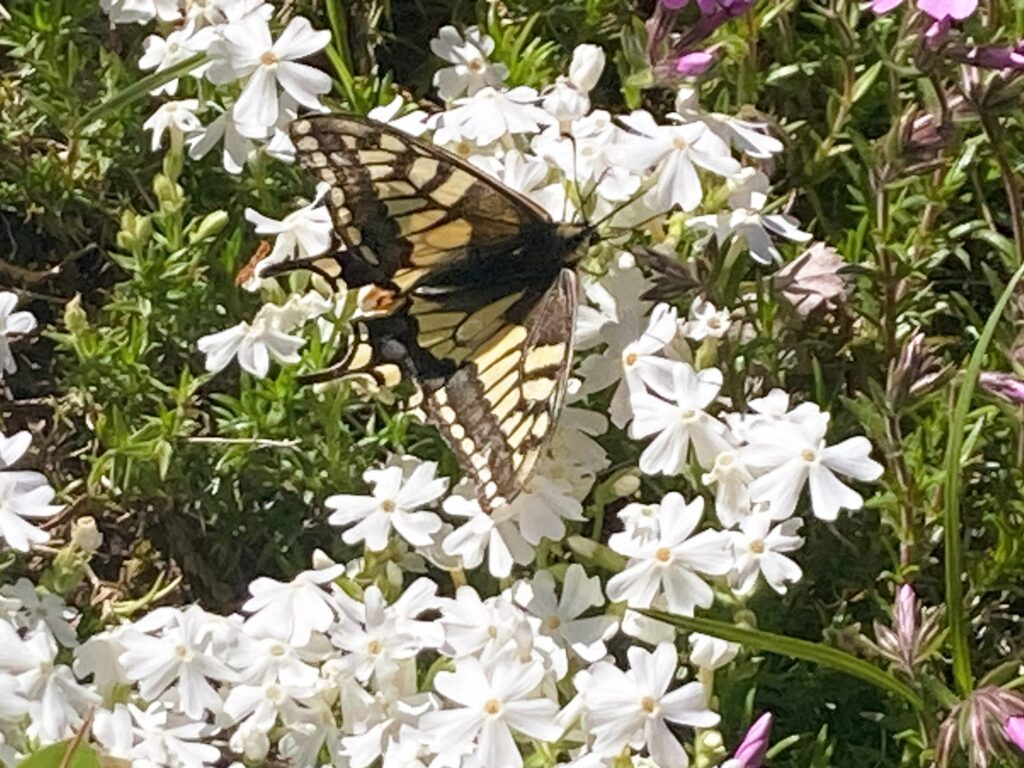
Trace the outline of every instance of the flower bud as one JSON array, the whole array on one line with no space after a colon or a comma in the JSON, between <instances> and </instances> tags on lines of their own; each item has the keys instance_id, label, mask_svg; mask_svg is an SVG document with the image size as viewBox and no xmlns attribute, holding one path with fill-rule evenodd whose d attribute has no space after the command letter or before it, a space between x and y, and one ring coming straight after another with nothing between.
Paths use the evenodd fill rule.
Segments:
<instances>
[{"instance_id":1,"label":"flower bud","mask_svg":"<svg viewBox=\"0 0 1024 768\"><path fill-rule=\"evenodd\" d=\"M633 474L629 473L623 475L616 479L612 486L612 491L615 498L627 498L632 496L639 490L641 483L640 478Z\"/></svg>"},{"instance_id":2,"label":"flower bud","mask_svg":"<svg viewBox=\"0 0 1024 768\"><path fill-rule=\"evenodd\" d=\"M606 62L605 52L599 46L591 44L582 44L575 48L572 61L569 70L569 80L579 91L588 92L595 87L603 72Z\"/></svg>"},{"instance_id":3,"label":"flower bud","mask_svg":"<svg viewBox=\"0 0 1024 768\"><path fill-rule=\"evenodd\" d=\"M745 768L761 768L768 746L769 736L773 721L773 717L770 712L766 712L749 728L742 741L732 757Z\"/></svg>"},{"instance_id":4,"label":"flower bud","mask_svg":"<svg viewBox=\"0 0 1024 768\"><path fill-rule=\"evenodd\" d=\"M75 520L72 526L70 537L72 544L82 551L86 557L91 557L103 544L103 535L98 529L95 519L90 516L84 516Z\"/></svg>"},{"instance_id":5,"label":"flower bud","mask_svg":"<svg viewBox=\"0 0 1024 768\"><path fill-rule=\"evenodd\" d=\"M81 294L76 294L65 306L63 316L64 327L73 335L77 336L85 331L89 328L88 318L86 313L81 306Z\"/></svg>"},{"instance_id":6,"label":"flower bud","mask_svg":"<svg viewBox=\"0 0 1024 768\"><path fill-rule=\"evenodd\" d=\"M1007 740L1024 754L1024 715L1008 718L1004 725L1004 734Z\"/></svg>"},{"instance_id":7,"label":"flower bud","mask_svg":"<svg viewBox=\"0 0 1024 768\"><path fill-rule=\"evenodd\" d=\"M217 210L205 216L191 237L192 242L197 242L214 237L222 231L229 221L229 216L225 211Z\"/></svg>"},{"instance_id":8,"label":"flower bud","mask_svg":"<svg viewBox=\"0 0 1024 768\"><path fill-rule=\"evenodd\" d=\"M676 73L682 76L691 77L699 75L706 71L714 61L714 57L708 51L696 51L684 54L677 59L674 66Z\"/></svg>"}]
</instances>

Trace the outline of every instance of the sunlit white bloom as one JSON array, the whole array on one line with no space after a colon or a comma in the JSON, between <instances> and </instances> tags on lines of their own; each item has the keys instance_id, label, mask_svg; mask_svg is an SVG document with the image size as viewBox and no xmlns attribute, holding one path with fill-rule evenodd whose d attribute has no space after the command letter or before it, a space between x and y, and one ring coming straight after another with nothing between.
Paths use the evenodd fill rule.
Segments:
<instances>
[{"instance_id":1,"label":"sunlit white bloom","mask_svg":"<svg viewBox=\"0 0 1024 768\"><path fill-rule=\"evenodd\" d=\"M559 706L547 698L531 698L545 674L540 663L517 664L511 661L495 663L488 668L473 656L457 660L454 672L442 671L435 676L434 684L437 691L458 706L454 708L428 713L420 719L420 726L442 761L460 760L467 751L475 756L481 766L522 767L522 759L512 735L513 731L544 741L554 741L562 734L562 728L553 721Z\"/></svg>"},{"instance_id":2,"label":"sunlit white bloom","mask_svg":"<svg viewBox=\"0 0 1024 768\"><path fill-rule=\"evenodd\" d=\"M635 132L621 134L615 147L608 150L609 158L614 162L639 171L655 168L657 180L651 194L655 205L667 210L678 204L684 211L692 211L701 203L703 191L697 167L723 177L730 177L739 172L741 167L731 154L729 146L703 123L695 122L676 125L658 125L650 113L640 110L620 119Z\"/></svg>"},{"instance_id":3,"label":"sunlit white bloom","mask_svg":"<svg viewBox=\"0 0 1024 768\"><path fill-rule=\"evenodd\" d=\"M279 755L295 766L316 766L321 764L320 755L324 748L328 749L333 764L339 765L343 764L341 734L333 709L322 696L311 700L303 710L301 718L287 725L287 729L277 745Z\"/></svg>"},{"instance_id":4,"label":"sunlit white bloom","mask_svg":"<svg viewBox=\"0 0 1024 768\"><path fill-rule=\"evenodd\" d=\"M355 735L345 736L342 740L345 755L349 759L351 768L365 768L382 758L381 768L422 768L423 764L418 759L427 748L425 735L416 727L421 716L440 707L437 698L433 693L420 693L398 698L378 691L373 695L356 687L353 693L364 699L363 707L365 711L355 728Z\"/></svg>"},{"instance_id":5,"label":"sunlit white bloom","mask_svg":"<svg viewBox=\"0 0 1024 768\"><path fill-rule=\"evenodd\" d=\"M351 669L356 679L365 684L373 678L377 688L382 688L396 673L402 661L414 659L424 648L440 646L444 640L444 630L435 623L417 622L412 623L400 621L384 600L379 588L371 586L364 593L365 621L354 626L347 626L332 635L333 644L349 654L344 659L344 664ZM416 607L416 613L430 608L429 604Z\"/></svg>"},{"instance_id":6,"label":"sunlit white bloom","mask_svg":"<svg viewBox=\"0 0 1024 768\"><path fill-rule=\"evenodd\" d=\"M372 119L390 125L395 128L416 137L420 136L428 130L427 121L427 113L417 108L401 115L407 103L401 96L395 96L388 104L371 109L367 115Z\"/></svg>"},{"instance_id":7,"label":"sunlit white bloom","mask_svg":"<svg viewBox=\"0 0 1024 768\"><path fill-rule=\"evenodd\" d=\"M546 94L543 104L545 109L563 125L584 117L590 110L589 92L595 87L604 69L606 58L603 50L598 45L584 44L575 48L568 76L560 76Z\"/></svg>"},{"instance_id":8,"label":"sunlit white bloom","mask_svg":"<svg viewBox=\"0 0 1024 768\"><path fill-rule=\"evenodd\" d=\"M8 437L0 433L0 469L7 469L13 466L24 455L31 443L31 434L26 430L22 430Z\"/></svg>"},{"instance_id":9,"label":"sunlit white bloom","mask_svg":"<svg viewBox=\"0 0 1024 768\"><path fill-rule=\"evenodd\" d=\"M773 528L771 514L764 512L752 514L739 522L740 530L725 532L731 542L736 560L734 569L730 577L730 583L740 595L750 594L756 586L759 574L763 575L770 587L780 594L785 594L788 583L796 583L802 576L802 570L799 565L782 553L795 551L803 545L804 539L796 534L803 522L798 519L789 519Z\"/></svg>"},{"instance_id":10,"label":"sunlit white bloom","mask_svg":"<svg viewBox=\"0 0 1024 768\"><path fill-rule=\"evenodd\" d=\"M707 338L722 338L728 331L731 325L731 319L729 310L719 310L708 301L702 298L697 298L691 306L688 321L682 326L681 331L685 337L695 341L702 341Z\"/></svg>"},{"instance_id":11,"label":"sunlit white bloom","mask_svg":"<svg viewBox=\"0 0 1024 768\"><path fill-rule=\"evenodd\" d=\"M301 717L301 712L298 706L300 700L312 698L316 693L315 687L298 686L269 681L264 683L252 685L242 684L232 686L228 692L223 705L223 714L228 725L239 725L265 733L275 726L279 718L283 721L294 720Z\"/></svg>"},{"instance_id":12,"label":"sunlit white bloom","mask_svg":"<svg viewBox=\"0 0 1024 768\"><path fill-rule=\"evenodd\" d=\"M629 503L618 512L618 516L623 526L623 530L613 534L609 538L609 544L614 550L618 546L617 541L624 539L645 542L656 540L660 535L660 504Z\"/></svg>"},{"instance_id":13,"label":"sunlit white bloom","mask_svg":"<svg viewBox=\"0 0 1024 768\"><path fill-rule=\"evenodd\" d=\"M145 711L130 703L127 706L118 703L113 711L102 710L96 715L95 730L98 739L110 756L131 761L136 765L155 766L179 766L183 768L203 768L216 762L222 755L217 747L201 742L212 730L206 724L185 719L175 715L163 703L153 703Z\"/></svg>"},{"instance_id":14,"label":"sunlit white bloom","mask_svg":"<svg viewBox=\"0 0 1024 768\"><path fill-rule=\"evenodd\" d=\"M73 670L77 678L81 680L91 678L91 687L105 698L110 694L116 685L128 685L129 681L119 661L120 654L125 650L119 639L122 633L126 631L127 625L122 625L91 636L74 650Z\"/></svg>"},{"instance_id":15,"label":"sunlit white bloom","mask_svg":"<svg viewBox=\"0 0 1024 768\"><path fill-rule=\"evenodd\" d=\"M0 674L7 673L17 682L18 696L28 701L31 724L27 730L30 735L47 743L68 737L73 729L80 725L86 712L100 703L100 697L78 683L67 665L56 663L57 645L48 633L41 631L30 632L23 639L10 623L0 620ZM11 701L10 708L19 708L19 703Z\"/></svg>"},{"instance_id":16,"label":"sunlit white bloom","mask_svg":"<svg viewBox=\"0 0 1024 768\"><path fill-rule=\"evenodd\" d=\"M717 368L697 371L687 363L678 362L672 368L672 390L668 400L646 391L633 393L630 400L634 415L629 430L630 437L637 439L656 435L640 456L639 467L646 474L677 474L687 460L691 443L698 463L703 467L710 467L719 453L729 449L726 426L705 411L716 399L722 384L722 374Z\"/></svg>"},{"instance_id":17,"label":"sunlit white bloom","mask_svg":"<svg viewBox=\"0 0 1024 768\"><path fill-rule=\"evenodd\" d=\"M331 245L333 226L329 212L322 202L330 187L322 182L317 187L315 198L311 203L288 214L281 220L272 219L250 208L245 208L245 219L255 225L256 234L275 236L274 246L270 254L255 266L254 273L256 277L269 267L286 261L306 259L324 254Z\"/></svg>"},{"instance_id":18,"label":"sunlit white bloom","mask_svg":"<svg viewBox=\"0 0 1024 768\"><path fill-rule=\"evenodd\" d=\"M860 436L850 438L832 446L826 445L825 438L827 415L825 419L809 418L799 421L783 420L770 424L761 424L748 431L749 444L742 449L741 455L747 466L761 473L749 486L751 499L767 502L773 520L786 519L792 515L804 485L809 483L812 509L815 517L830 521L835 520L840 509L858 510L864 505L861 495L839 480L837 473L863 482L876 480L882 473L882 466L870 458L872 447L867 438Z\"/></svg>"},{"instance_id":19,"label":"sunlit white bloom","mask_svg":"<svg viewBox=\"0 0 1024 768\"><path fill-rule=\"evenodd\" d=\"M206 75L215 83L226 83L239 79L248 78L234 106L234 113L241 133L252 138L264 138L279 116L279 87L302 105L310 109L323 110L318 97L330 91L331 81L328 75L299 61L323 49L330 41L330 31L315 31L306 17L294 16L277 40L273 40L267 20L255 12L224 28L222 32L223 39L210 46L213 62Z\"/></svg>"},{"instance_id":20,"label":"sunlit white bloom","mask_svg":"<svg viewBox=\"0 0 1024 768\"><path fill-rule=\"evenodd\" d=\"M155 152L161 145L164 133L170 132L172 145L182 142L186 137L200 130L202 125L195 113L199 106L198 99L186 99L182 100L164 102L143 124L143 128L152 131L151 149Z\"/></svg>"},{"instance_id":21,"label":"sunlit white bloom","mask_svg":"<svg viewBox=\"0 0 1024 768\"><path fill-rule=\"evenodd\" d=\"M255 143L238 131L233 105L190 138L188 144L189 158L199 159L205 156L217 143L222 142L222 164L229 173L239 174L255 150Z\"/></svg>"},{"instance_id":22,"label":"sunlit white bloom","mask_svg":"<svg viewBox=\"0 0 1024 768\"><path fill-rule=\"evenodd\" d=\"M326 498L325 505L334 511L328 519L329 525L352 526L342 534L345 543L354 544L364 540L369 551L382 551L387 547L392 529L413 546L428 546L433 542L432 535L441 529L441 519L434 513L423 509L439 500L447 490L448 482L446 478L436 478L437 466L434 462L423 462L407 473L399 466L365 470L363 480L373 486L373 496L339 494Z\"/></svg>"},{"instance_id":23,"label":"sunlit white bloom","mask_svg":"<svg viewBox=\"0 0 1024 768\"><path fill-rule=\"evenodd\" d=\"M140 695L146 700L154 701L169 688L174 687L180 711L193 719L200 719L205 711L216 712L220 710L222 700L209 680L227 681L233 679L233 673L217 656L211 646L212 628L208 615L195 605L178 612L174 623L160 630L155 637L139 630L138 626L124 633L120 639L125 649L119 659L129 679L138 683Z\"/></svg>"},{"instance_id":24,"label":"sunlit white bloom","mask_svg":"<svg viewBox=\"0 0 1024 768\"><path fill-rule=\"evenodd\" d=\"M531 580L518 582L513 589L514 599L530 613L540 619L540 632L553 638L562 646L571 650L586 661L595 662L607 653L604 642L614 630L616 623L614 617L605 615L581 617L589 609L603 606L605 602L599 576L588 577L582 566L574 563L566 570L560 598L556 595L554 578L549 570L537 571Z\"/></svg>"},{"instance_id":25,"label":"sunlit white bloom","mask_svg":"<svg viewBox=\"0 0 1024 768\"><path fill-rule=\"evenodd\" d=\"M256 578L249 586L251 597L241 608L251 614L245 624L248 632L264 637L274 637L298 647L306 646L314 632L324 633L341 617L354 621L353 609L323 587L344 573L344 566L337 565L327 568L302 572L290 582L281 582L265 577Z\"/></svg>"},{"instance_id":26,"label":"sunlit white bloom","mask_svg":"<svg viewBox=\"0 0 1024 768\"><path fill-rule=\"evenodd\" d=\"M452 109L434 116L433 121L436 127L434 141L440 144L456 143L465 140L472 141L482 146L488 145L507 135L538 133L544 125L551 122L552 118L536 104L538 95L532 88L521 86L507 91L499 91L489 87L484 88L472 96L457 99Z\"/></svg>"},{"instance_id":27,"label":"sunlit white bloom","mask_svg":"<svg viewBox=\"0 0 1024 768\"><path fill-rule=\"evenodd\" d=\"M21 695L19 682L13 675L0 670L0 724L6 723L15 723L21 720L28 711L31 703Z\"/></svg>"},{"instance_id":28,"label":"sunlit white bloom","mask_svg":"<svg viewBox=\"0 0 1024 768\"><path fill-rule=\"evenodd\" d=\"M531 545L538 545L543 537L557 542L565 537L565 520L580 522L585 519L582 513L582 504L573 496L571 487L563 483L559 483L539 474L535 474L508 507L507 515L515 521L523 538Z\"/></svg>"},{"instance_id":29,"label":"sunlit white bloom","mask_svg":"<svg viewBox=\"0 0 1024 768\"><path fill-rule=\"evenodd\" d=\"M730 182L732 187L728 202L732 210L708 215L691 217L687 222L688 226L712 231L717 242L720 246L731 237L741 237L752 257L763 265L781 261L781 255L771 239L771 233L796 242L808 242L812 234L800 230L795 220L787 215L760 213L767 203L768 177L761 172L746 167L738 177Z\"/></svg>"},{"instance_id":30,"label":"sunlit white bloom","mask_svg":"<svg viewBox=\"0 0 1024 768\"><path fill-rule=\"evenodd\" d=\"M471 655L493 657L509 643L518 643L517 636L530 631L526 616L522 610L511 602L506 595L500 595L483 600L474 588L468 586L458 587L454 598L442 600L440 624L445 628L445 646L441 649L446 655L456 658Z\"/></svg>"},{"instance_id":31,"label":"sunlit white bloom","mask_svg":"<svg viewBox=\"0 0 1024 768\"><path fill-rule=\"evenodd\" d=\"M0 474L0 539L5 540L12 549L24 552L29 550L32 545L47 542L50 538L49 533L31 524L27 519L39 519L52 517L61 510L63 506L49 504L56 494L42 475L35 472L9 472Z\"/></svg>"},{"instance_id":32,"label":"sunlit white bloom","mask_svg":"<svg viewBox=\"0 0 1024 768\"><path fill-rule=\"evenodd\" d=\"M300 687L313 687L319 676L319 670L313 663L326 657L330 652L330 646L321 635L314 635L305 647L299 649L285 640L272 636L261 636L257 631L261 628L250 623L245 624L235 646L230 648L224 659L237 674L238 683L249 684L281 683L287 686Z\"/></svg>"},{"instance_id":33,"label":"sunlit white bloom","mask_svg":"<svg viewBox=\"0 0 1024 768\"><path fill-rule=\"evenodd\" d=\"M681 122L703 122L724 140L749 157L762 160L769 159L783 150L784 146L780 141L768 133L768 126L763 123L755 122L720 113L707 113L701 109L696 88L683 86L677 93L675 113L669 116Z\"/></svg>"},{"instance_id":34,"label":"sunlit white bloom","mask_svg":"<svg viewBox=\"0 0 1024 768\"><path fill-rule=\"evenodd\" d=\"M237 356L239 364L244 370L259 378L265 377L269 370L269 363L272 358L283 364L294 364L300 360L298 352L306 342L303 337L288 334L294 328L290 314L277 305L265 304L257 313L252 323L243 322L231 328L201 337L197 342L198 349L206 355L205 367L211 374L221 371Z\"/></svg>"},{"instance_id":35,"label":"sunlit white bloom","mask_svg":"<svg viewBox=\"0 0 1024 768\"><path fill-rule=\"evenodd\" d=\"M145 24L157 17L162 21L176 21L180 18L179 0L100 0L100 6L108 16L112 25L133 23L138 24Z\"/></svg>"},{"instance_id":36,"label":"sunlit white bloom","mask_svg":"<svg viewBox=\"0 0 1024 768\"><path fill-rule=\"evenodd\" d=\"M0 597L16 600L20 604L13 616L15 625L23 629L48 632L60 645L70 648L78 645L77 635L69 620L74 618L75 611L69 608L59 596L46 591L41 587L37 589L28 578L20 578L16 583L0 587Z\"/></svg>"},{"instance_id":37,"label":"sunlit white bloom","mask_svg":"<svg viewBox=\"0 0 1024 768\"><path fill-rule=\"evenodd\" d=\"M730 528L750 513L751 502L748 488L753 478L743 461L740 452L733 450L725 450L718 454L711 469L702 476L702 483L715 488L715 512L723 527Z\"/></svg>"},{"instance_id":38,"label":"sunlit white bloom","mask_svg":"<svg viewBox=\"0 0 1024 768\"><path fill-rule=\"evenodd\" d=\"M610 600L626 602L632 608L648 608L658 594L664 594L669 612L692 616L696 607L708 608L715 598L712 589L698 574L724 575L733 568L733 558L728 539L719 531L707 530L694 534L702 516L703 499L698 497L688 505L680 494L673 492L665 496L658 511L658 537L645 540L623 537L610 539L609 546L615 551L629 558L626 568L607 581L607 593Z\"/></svg>"},{"instance_id":39,"label":"sunlit white bloom","mask_svg":"<svg viewBox=\"0 0 1024 768\"><path fill-rule=\"evenodd\" d=\"M690 663L705 669L715 670L728 664L736 657L740 649L739 645L707 635L695 632L690 634L688 638L691 649L689 659Z\"/></svg>"},{"instance_id":40,"label":"sunlit white bloom","mask_svg":"<svg viewBox=\"0 0 1024 768\"><path fill-rule=\"evenodd\" d=\"M494 40L474 26L467 28L464 38L454 26L448 25L440 29L437 37L430 41L431 51L440 58L454 65L439 70L435 73L433 82L440 95L446 102L467 93L471 96L487 86L499 87L504 80L508 71L504 64L490 62L488 58L495 48Z\"/></svg>"},{"instance_id":41,"label":"sunlit white bloom","mask_svg":"<svg viewBox=\"0 0 1024 768\"><path fill-rule=\"evenodd\" d=\"M0 382L6 374L13 374L18 369L10 347L10 339L30 332L35 329L37 323L34 315L27 311L14 311L18 301L17 295L9 291L0 291Z\"/></svg>"},{"instance_id":42,"label":"sunlit white bloom","mask_svg":"<svg viewBox=\"0 0 1024 768\"><path fill-rule=\"evenodd\" d=\"M532 562L535 552L533 547L524 539L515 520L516 509L510 505L499 508L491 514L484 513L476 500L453 494L443 502L444 512L451 516L468 520L451 532L443 541L443 550L449 555L461 557L465 568L471 569L480 566L486 553L488 571L497 578L503 578L509 575L514 563L525 565Z\"/></svg>"},{"instance_id":43,"label":"sunlit white bloom","mask_svg":"<svg viewBox=\"0 0 1024 768\"><path fill-rule=\"evenodd\" d=\"M658 644L653 653L635 645L627 651L630 669L625 672L609 662L600 662L592 667L584 695L586 712L584 716L589 732L595 736L593 751L610 757L619 754L626 746L638 751L645 747L656 765L684 768L688 765L688 756L668 727L668 723L699 728L708 728L718 724L719 716L707 709L703 685L694 681L672 691L668 691L675 678L678 659L677 652L671 643Z\"/></svg>"},{"instance_id":44,"label":"sunlit white bloom","mask_svg":"<svg viewBox=\"0 0 1024 768\"><path fill-rule=\"evenodd\" d=\"M212 30L208 28L198 32L189 24L183 28L173 31L165 38L155 35L148 36L143 44L144 52L140 58L138 66L143 70L153 70L160 72L184 61L207 48L213 39ZM174 79L151 91L154 96L163 93L171 95L177 94L178 80ZM202 70L192 72L198 76Z\"/></svg>"}]
</instances>

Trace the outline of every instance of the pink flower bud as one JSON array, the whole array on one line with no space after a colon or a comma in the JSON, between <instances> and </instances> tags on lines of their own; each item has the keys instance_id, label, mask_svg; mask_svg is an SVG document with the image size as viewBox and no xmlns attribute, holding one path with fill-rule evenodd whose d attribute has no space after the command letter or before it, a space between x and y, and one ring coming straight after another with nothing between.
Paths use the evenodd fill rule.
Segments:
<instances>
[{"instance_id":1,"label":"pink flower bud","mask_svg":"<svg viewBox=\"0 0 1024 768\"><path fill-rule=\"evenodd\" d=\"M680 56L675 65L675 70L677 74L685 76L695 76L700 74L707 70L712 63L714 59L712 55L705 51L697 51Z\"/></svg>"},{"instance_id":2,"label":"pink flower bud","mask_svg":"<svg viewBox=\"0 0 1024 768\"><path fill-rule=\"evenodd\" d=\"M1024 713L1023 715L1008 718L1003 727L1004 733L1007 740L1023 753L1024 751Z\"/></svg>"},{"instance_id":3,"label":"pink flower bud","mask_svg":"<svg viewBox=\"0 0 1024 768\"><path fill-rule=\"evenodd\" d=\"M773 716L770 712L766 712L752 724L746 733L743 740L734 753L733 760L737 761L742 768L761 768L768 746L768 741L773 720Z\"/></svg>"}]
</instances>

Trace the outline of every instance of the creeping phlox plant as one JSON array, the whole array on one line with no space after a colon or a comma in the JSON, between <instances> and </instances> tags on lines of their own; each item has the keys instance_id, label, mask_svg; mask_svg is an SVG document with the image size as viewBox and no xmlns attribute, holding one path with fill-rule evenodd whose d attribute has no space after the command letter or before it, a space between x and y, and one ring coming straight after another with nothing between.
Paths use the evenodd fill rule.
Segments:
<instances>
[{"instance_id":1,"label":"creeping phlox plant","mask_svg":"<svg viewBox=\"0 0 1024 768\"><path fill-rule=\"evenodd\" d=\"M443 473L439 463L402 452L363 472L364 493L334 493L316 502L343 541L363 552L345 563L318 552L311 567L288 580L256 577L238 613L220 616L197 605L160 608L83 633L75 612L50 590L25 579L0 587L0 762L9 767L55 743L146 766L264 765L430 768L679 768L686 765L759 768L768 750L772 714L762 713L739 744L724 743L715 675L747 648L669 622L718 608L749 629L759 623L750 599L765 607L802 579L801 552L807 531L863 509L862 491L884 471L865 435L834 434L829 413L802 394L742 379L741 343L764 329L757 292L741 294L734 307L717 307L697 289L685 311L659 299L659 282L684 248L713 249L727 265L746 259L775 274L774 290L798 318L845 301L849 288L840 256L786 212L788 190L772 190L772 171L785 146L767 122L710 111L686 78L708 69L716 53L699 45L713 30L749 8L749 3L701 2L697 32L669 36L683 3L664 1L648 24L650 65L679 86L665 115L642 109L616 114L593 106L591 96L605 72L605 51L592 43L575 47L568 70L542 88L508 84L509 67L491 59L496 42L481 28L442 27L430 45L439 65L432 80L444 108L429 113L397 93L368 116L447 149L540 204L556 220L601 221L601 238L581 264L582 292L568 400L546 458L517 499L488 516L469 487ZM158 105L144 125L168 169L215 152L230 175L295 160L286 126L300 113L329 111L332 78L315 66L332 34L260 0L99 0L112 25L157 24L137 62L142 70L168 74L150 93ZM357 297L333 292L319 278L269 278L269 268L326 253L334 245L324 186L289 212L257 204L243 212L266 251L239 278L264 304L250 318L195 339L210 380L235 366L258 380L284 365L307 373L346 345ZM44 475L18 467L32 439L20 432L0 438L0 537L12 551L46 550L46 520L62 511ZM980 758L1024 737L1020 696L992 686L957 704L942 731L946 753L965 730L984 743ZM892 627L876 626L874 651L907 674L936 648L936 613L921 613L908 586L900 595ZM0 292L0 376L16 369L10 346L36 327L13 293ZM80 518L55 570L83 575L102 539ZM322 399L350 391L400 409L402 403L366 380L321 386ZM961 11L921 0L916 5L938 25L922 34L948 36ZM880 13L896 4L875 0Z\"/></svg>"}]
</instances>

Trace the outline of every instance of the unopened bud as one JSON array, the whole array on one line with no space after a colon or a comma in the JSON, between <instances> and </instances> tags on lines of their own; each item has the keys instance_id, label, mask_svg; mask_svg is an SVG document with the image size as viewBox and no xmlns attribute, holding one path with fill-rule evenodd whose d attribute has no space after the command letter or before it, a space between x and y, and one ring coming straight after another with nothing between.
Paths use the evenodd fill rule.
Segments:
<instances>
[{"instance_id":1,"label":"unopened bud","mask_svg":"<svg viewBox=\"0 0 1024 768\"><path fill-rule=\"evenodd\" d=\"M95 519L90 516L84 516L75 520L72 527L70 536L72 544L82 551L85 556L90 558L103 544L103 535L98 529Z\"/></svg>"},{"instance_id":2,"label":"unopened bud","mask_svg":"<svg viewBox=\"0 0 1024 768\"><path fill-rule=\"evenodd\" d=\"M639 490L641 483L640 478L630 472L617 478L613 484L612 489L615 498L627 498L632 496Z\"/></svg>"},{"instance_id":3,"label":"unopened bud","mask_svg":"<svg viewBox=\"0 0 1024 768\"><path fill-rule=\"evenodd\" d=\"M63 318L65 328L73 335L77 335L88 329L89 325L87 316L81 305L81 294L76 294L65 306Z\"/></svg>"},{"instance_id":4,"label":"unopened bud","mask_svg":"<svg viewBox=\"0 0 1024 768\"><path fill-rule=\"evenodd\" d=\"M225 211L217 210L205 216L191 237L192 242L197 242L214 237L222 231L229 221L229 216Z\"/></svg>"}]
</instances>

